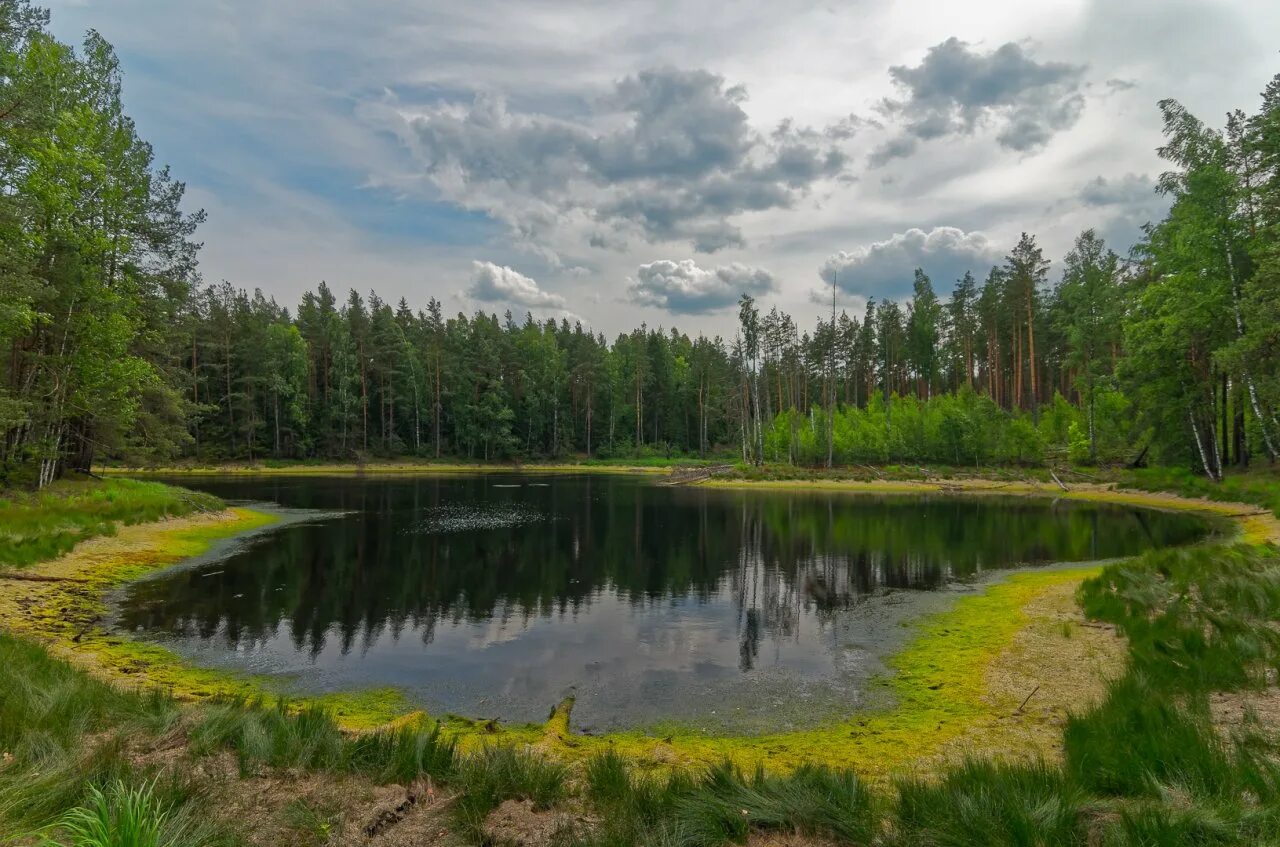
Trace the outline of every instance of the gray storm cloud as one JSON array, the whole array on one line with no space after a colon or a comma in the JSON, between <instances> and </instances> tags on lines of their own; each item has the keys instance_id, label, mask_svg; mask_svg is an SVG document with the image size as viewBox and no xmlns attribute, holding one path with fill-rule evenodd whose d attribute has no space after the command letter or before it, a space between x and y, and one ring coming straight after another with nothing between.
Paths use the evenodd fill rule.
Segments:
<instances>
[{"instance_id":1,"label":"gray storm cloud","mask_svg":"<svg viewBox=\"0 0 1280 847\"><path fill-rule=\"evenodd\" d=\"M994 125L1000 146L1023 153L1042 146L1057 132L1074 126L1085 104L1081 88L1084 66L1060 62L1038 62L1028 56L1020 45L1009 42L990 52L980 52L954 36L930 48L922 62L916 66L896 65L888 71L904 97L885 100L882 111L902 122L901 133L872 153L872 164L882 164L894 158L910 155L921 141L974 133L981 126Z\"/></svg>"},{"instance_id":2,"label":"gray storm cloud","mask_svg":"<svg viewBox=\"0 0 1280 847\"><path fill-rule=\"evenodd\" d=\"M707 71L664 68L627 76L591 105L591 113L575 121L511 108L503 98L482 94L466 105L444 104L402 118L405 141L444 198L507 222L520 237L535 240L569 219L596 229L592 245L615 244L633 235L651 242L686 242L702 253L745 244L733 217L746 212L791 207L816 182L842 174L848 161L838 145L847 132L843 125L828 133L783 126L766 137L752 128L742 107L746 92Z\"/></svg>"}]
</instances>

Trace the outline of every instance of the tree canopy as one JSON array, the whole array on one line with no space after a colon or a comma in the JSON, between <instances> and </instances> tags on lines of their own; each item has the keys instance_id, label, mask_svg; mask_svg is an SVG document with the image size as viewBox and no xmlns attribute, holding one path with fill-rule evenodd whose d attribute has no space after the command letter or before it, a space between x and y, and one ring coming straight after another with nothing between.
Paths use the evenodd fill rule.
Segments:
<instances>
[{"instance_id":1,"label":"tree canopy","mask_svg":"<svg viewBox=\"0 0 1280 847\"><path fill-rule=\"evenodd\" d=\"M75 49L48 34L48 14L22 0L0 0L0 341L6 353L0 388L0 453L5 479L45 484L65 469L107 458L142 461L395 456L495 458L734 454L744 461L813 463L917 460L956 463L1153 460L1195 466L1216 479L1228 465L1278 457L1280 434L1280 75L1266 87L1257 113L1234 112L1215 130L1172 100L1163 101L1165 172L1158 183L1172 207L1123 258L1092 229L1082 233L1057 269L1031 233L1024 233L997 268L973 268L957 280L933 280L921 269L902 269L914 292L907 301L871 300L861 314L833 313L809 328L743 294L734 338L709 337L645 325L610 339L577 322L481 312L446 316L440 301L387 303L375 291L338 293L321 281L292 308L227 282L206 286L197 273L195 233L204 215L182 211L183 185L159 165L121 106L122 73L110 45L93 32Z\"/></svg>"}]
</instances>

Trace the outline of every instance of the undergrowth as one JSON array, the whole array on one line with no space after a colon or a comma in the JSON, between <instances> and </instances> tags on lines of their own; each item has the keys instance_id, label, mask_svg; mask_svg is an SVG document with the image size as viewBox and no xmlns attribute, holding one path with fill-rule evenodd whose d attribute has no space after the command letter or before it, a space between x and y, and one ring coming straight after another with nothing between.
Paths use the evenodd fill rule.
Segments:
<instances>
[{"instance_id":1,"label":"undergrowth","mask_svg":"<svg viewBox=\"0 0 1280 847\"><path fill-rule=\"evenodd\" d=\"M102 481L86 480L58 482L40 492L0 491L0 567L24 567L65 554L78 543L94 537L114 535L118 525L142 523L221 508L221 502L215 497L158 483L125 479L110 479Z\"/></svg>"},{"instance_id":2,"label":"undergrowth","mask_svg":"<svg viewBox=\"0 0 1280 847\"><path fill-rule=\"evenodd\" d=\"M1273 469L1227 474L1221 482L1215 482L1204 476L1193 473L1185 469L1160 467L1138 469L1122 473L1117 477L1125 486L1155 492L1171 492L1190 497L1199 497L1215 501L1248 503L1265 508L1280 516L1280 476Z\"/></svg>"}]
</instances>

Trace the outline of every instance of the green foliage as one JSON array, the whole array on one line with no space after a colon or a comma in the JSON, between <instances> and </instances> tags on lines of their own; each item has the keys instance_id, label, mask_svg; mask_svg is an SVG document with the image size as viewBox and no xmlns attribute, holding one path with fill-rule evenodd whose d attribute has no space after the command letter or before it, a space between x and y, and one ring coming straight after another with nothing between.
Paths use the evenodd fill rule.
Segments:
<instances>
[{"instance_id":1,"label":"green foliage","mask_svg":"<svg viewBox=\"0 0 1280 847\"><path fill-rule=\"evenodd\" d=\"M7 470L20 465L35 467L35 482L47 485L68 458L82 468L100 445L123 451L145 442L153 449L170 449L185 442L185 419L164 413L185 403L180 389L169 381L161 351L151 348L154 338L165 338L187 287L194 281L195 244L188 239L204 216L181 213L182 185L153 165L151 148L137 136L133 122L122 112L120 67L111 46L91 30L79 51L56 41L47 30L47 17L22 1L0 5L0 101L8 104L0 129L0 220L4 246L0 272L0 342L11 351L0 396L6 436L0 458Z\"/></svg>"},{"instance_id":2,"label":"green foliage","mask_svg":"<svg viewBox=\"0 0 1280 847\"><path fill-rule=\"evenodd\" d=\"M60 483L35 494L8 492L0 502L0 566L28 566L66 553L83 540L104 535L114 535L117 525L141 523L221 508L218 498L152 482L114 479L100 482L89 481Z\"/></svg>"},{"instance_id":3,"label":"green foliage","mask_svg":"<svg viewBox=\"0 0 1280 847\"><path fill-rule=\"evenodd\" d=\"M1188 497L1200 497L1214 501L1251 503L1267 509L1280 516L1280 478L1272 471L1261 471L1245 474L1229 474L1220 482L1215 482L1201 475L1194 474L1184 469L1164 467L1140 469L1126 474L1123 481L1125 486L1151 491L1172 491Z\"/></svg>"},{"instance_id":4,"label":"green foliage","mask_svg":"<svg viewBox=\"0 0 1280 847\"><path fill-rule=\"evenodd\" d=\"M0 475L46 485L67 467L87 468L96 457L147 463L188 456L200 461L411 456L493 461L560 456L699 456L730 451L750 463L943 462L954 465L1078 463L1112 464L1141 455L1220 478L1226 466L1280 453L1280 349L1273 330L1280 316L1280 83L1272 81L1256 114L1231 113L1224 131L1209 128L1174 101L1163 101L1166 172L1159 185L1173 204L1123 265L1092 228L1082 232L1062 262L1058 281L1034 235L1023 232L1000 266L965 273L944 303L923 269L901 269L913 290L909 301L871 301L861 316L833 313L806 332L788 315L744 297L739 304L740 331L735 342L644 326L610 340L576 322L482 313L446 317L434 298L421 309L352 291L341 299L322 282L291 311L261 292L198 284L194 233L204 215L182 212L183 186L156 163L122 106L123 79L112 47L92 32L78 51L51 36L46 14L16 0L0 7L0 102L11 104L0 123L0 343L11 354L0 379Z\"/></svg>"},{"instance_id":5,"label":"green foliage","mask_svg":"<svg viewBox=\"0 0 1280 847\"><path fill-rule=\"evenodd\" d=\"M957 847L976 844L1033 847L1038 845L1083 843L1083 812L1086 802L1083 794L1059 769L1043 764L1005 764L967 759L963 764L947 771L939 782L910 780L899 782L894 831L902 843Z\"/></svg>"},{"instance_id":6,"label":"green foliage","mask_svg":"<svg viewBox=\"0 0 1280 847\"><path fill-rule=\"evenodd\" d=\"M1169 701L1140 676L1129 676L1111 687L1103 705L1083 716L1072 717L1064 734L1069 772L1083 785L1098 794L1129 796L1159 796L1164 791L1174 789L1198 797L1229 795L1240 787L1235 775L1235 765L1225 745L1215 736L1203 703L1191 709Z\"/></svg>"},{"instance_id":7,"label":"green foliage","mask_svg":"<svg viewBox=\"0 0 1280 847\"><path fill-rule=\"evenodd\" d=\"M171 730L178 719L178 706L160 693L139 694L110 687L50 656L41 648L0 634L0 666L5 670L5 685L0 688L0 748L7 756L0 764L0 837L41 829L47 841L70 845L151 843L188 845L220 843L221 834L200 810L201 800L188 784L139 772L129 761L123 741L154 738Z\"/></svg>"},{"instance_id":8,"label":"green foliage","mask_svg":"<svg viewBox=\"0 0 1280 847\"><path fill-rule=\"evenodd\" d=\"M664 779L635 776L624 760L610 751L588 762L586 776L588 799L599 809L605 824L586 844L668 844L695 847L741 842L752 830L776 830L836 839L840 843L869 844L879 829L880 804L851 772L806 765L787 775L767 774L760 770L748 778L727 762L697 776L679 772Z\"/></svg>"},{"instance_id":9,"label":"green foliage","mask_svg":"<svg viewBox=\"0 0 1280 847\"><path fill-rule=\"evenodd\" d=\"M1128 637L1134 669L1152 685L1199 691L1236 688L1259 680L1266 668L1280 666L1280 634L1271 623L1280 618L1280 574L1273 557L1247 545L1224 548L1197 548L1151 552L1131 563L1114 564L1081 588L1081 600L1088 615L1115 624Z\"/></svg>"},{"instance_id":10,"label":"green foliage","mask_svg":"<svg viewBox=\"0 0 1280 847\"><path fill-rule=\"evenodd\" d=\"M463 832L478 838L483 832L483 823L487 814L506 799L529 799L536 809L546 809L564 797L567 791L565 767L536 754L520 751L508 746L486 748L459 761L455 783L462 793L453 806L453 816Z\"/></svg>"},{"instance_id":11,"label":"green foliage","mask_svg":"<svg viewBox=\"0 0 1280 847\"><path fill-rule=\"evenodd\" d=\"M129 785L122 781L116 781L103 790L91 785L86 805L67 811L53 828L59 837L46 836L43 843L51 847L166 847L183 843L178 835L167 831L172 827L172 810L155 796L154 787L151 783Z\"/></svg>"},{"instance_id":12,"label":"green foliage","mask_svg":"<svg viewBox=\"0 0 1280 847\"><path fill-rule=\"evenodd\" d=\"M177 705L159 694L143 696L127 693L90 678L63 662L51 657L43 648L0 634L0 666L6 669L5 684L0 687L0 749L11 754L17 762L37 766L77 751L80 736L116 727L159 731L177 718Z\"/></svg>"},{"instance_id":13,"label":"green foliage","mask_svg":"<svg viewBox=\"0 0 1280 847\"><path fill-rule=\"evenodd\" d=\"M940 394L926 400L894 395L886 402L879 396L872 397L866 408L844 407L836 410L834 426L834 455L837 464L881 464L889 462L924 462L962 467L995 464L1040 464L1058 453L1065 459L1070 422L1078 418L1078 411L1064 402L1049 409L1038 429L1029 416L1002 410L991 400L965 387L953 394ZM826 410L814 408L806 418L793 410L777 415L765 436L766 456L773 461L786 461L790 455L797 464L821 464L825 457ZM1055 452L1045 448L1056 438L1060 444ZM1049 430L1062 420L1060 432Z\"/></svg>"},{"instance_id":14,"label":"green foliage","mask_svg":"<svg viewBox=\"0 0 1280 847\"><path fill-rule=\"evenodd\" d=\"M327 844L341 822L341 814L335 809L317 806L299 799L290 802L283 810L283 816L286 826L294 832L296 839L295 843L301 847L320 847Z\"/></svg>"},{"instance_id":15,"label":"green foliage","mask_svg":"<svg viewBox=\"0 0 1280 847\"><path fill-rule=\"evenodd\" d=\"M273 708L253 701L231 701L206 706L202 719L189 734L193 751L200 755L227 748L235 752L243 773L262 766L360 774L380 782L409 782L423 775L447 779L455 770L457 757L453 742L443 736L435 723L414 724L357 735L344 733L325 709L310 705L293 711L281 700Z\"/></svg>"},{"instance_id":16,"label":"green foliage","mask_svg":"<svg viewBox=\"0 0 1280 847\"><path fill-rule=\"evenodd\" d=\"M1070 719L1064 734L1067 772L1076 783L1101 796L1147 799L1145 805L1129 808L1107 829L1106 844L1251 844L1274 827L1280 802L1280 739L1260 734L1247 725L1227 736L1212 722L1208 698L1214 692L1265 687L1280 662L1280 639L1274 625L1280 618L1280 562L1273 548L1241 546L1158 551L1134 561L1112 565L1082 586L1080 597L1088 615L1117 625L1130 641L1129 673L1112 683L1100 706Z\"/></svg>"},{"instance_id":17,"label":"green foliage","mask_svg":"<svg viewBox=\"0 0 1280 847\"><path fill-rule=\"evenodd\" d=\"M1280 817L1276 812L1244 813L1237 805L1229 804L1196 804L1181 808L1164 805L1150 805L1122 811L1118 820L1108 825L1101 839L1103 847L1212 847L1239 847L1268 844L1267 838L1274 833Z\"/></svg>"}]
</instances>

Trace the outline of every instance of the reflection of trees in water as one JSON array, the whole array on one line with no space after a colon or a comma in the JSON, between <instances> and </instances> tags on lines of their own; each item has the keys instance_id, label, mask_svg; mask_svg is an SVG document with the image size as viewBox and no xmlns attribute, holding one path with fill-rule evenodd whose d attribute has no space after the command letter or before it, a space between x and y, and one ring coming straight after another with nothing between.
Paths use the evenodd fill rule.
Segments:
<instances>
[{"instance_id":1,"label":"reflection of trees in water","mask_svg":"<svg viewBox=\"0 0 1280 847\"><path fill-rule=\"evenodd\" d=\"M288 505L351 509L354 517L281 530L218 566L223 572L212 577L189 571L134 586L121 624L243 646L280 637L283 625L297 650L318 653L335 636L343 653L412 631L428 643L439 628L483 620L496 627L518 628L534 617L572 617L607 591L638 607L676 601L699 603L718 598L733 604L744 670L757 659L762 638L793 638L807 618L818 624L883 588L925 589L990 568L1018 562L1096 558L1133 552L1151 544L1187 540L1189 524L1173 515L1112 510L1077 504L1050 512L1034 501L1004 500L993 503L944 498L882 499L662 489L619 479L557 480L551 487L497 492L476 480L421 480L341 487L310 503L279 495ZM513 497L556 518L538 524L440 535L411 532L424 510L461 502L500 503Z\"/></svg>"}]
</instances>

